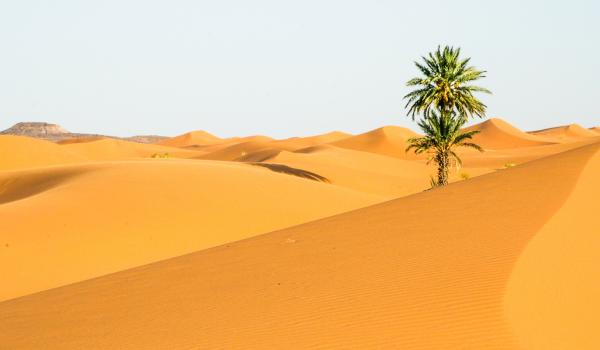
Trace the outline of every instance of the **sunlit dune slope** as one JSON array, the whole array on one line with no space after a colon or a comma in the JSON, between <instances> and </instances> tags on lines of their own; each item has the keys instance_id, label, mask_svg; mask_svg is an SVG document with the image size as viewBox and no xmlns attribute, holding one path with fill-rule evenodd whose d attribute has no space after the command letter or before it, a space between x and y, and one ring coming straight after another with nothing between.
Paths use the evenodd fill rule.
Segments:
<instances>
[{"instance_id":1,"label":"sunlit dune slope","mask_svg":"<svg viewBox=\"0 0 600 350\"><path fill-rule=\"evenodd\" d=\"M163 155L180 158L190 158L198 155L198 152L183 149L152 144L146 144L128 141L106 138L101 138L96 140L91 140L87 142L66 143L60 146L65 149L93 161L122 160L140 158L147 158L159 155Z\"/></svg>"},{"instance_id":2,"label":"sunlit dune slope","mask_svg":"<svg viewBox=\"0 0 600 350\"><path fill-rule=\"evenodd\" d=\"M600 349L600 336L597 330L600 323L600 280L595 277L600 276L600 221L597 217L600 207L600 154L598 150L594 157L583 170L574 190L558 212L551 218L528 244L520 256L514 268L506 291L505 304L506 313L523 348L546 349Z\"/></svg>"},{"instance_id":3,"label":"sunlit dune slope","mask_svg":"<svg viewBox=\"0 0 600 350\"><path fill-rule=\"evenodd\" d=\"M285 151L278 153L275 157L269 158L264 162L282 164L311 171L326 177L332 184L391 198L403 196L421 191L430 188L430 176L435 175L435 167L427 165L423 162L404 160L378 154L341 148L329 145L321 145L298 150L294 152ZM467 172L472 176L479 175L487 171L471 169L462 169L462 173ZM451 174L452 180L459 179L459 174L452 170Z\"/></svg>"},{"instance_id":4,"label":"sunlit dune slope","mask_svg":"<svg viewBox=\"0 0 600 350\"><path fill-rule=\"evenodd\" d=\"M79 162L85 160L84 157L51 142L22 136L0 135L0 171L53 165Z\"/></svg>"},{"instance_id":5,"label":"sunlit dune slope","mask_svg":"<svg viewBox=\"0 0 600 350\"><path fill-rule=\"evenodd\" d=\"M586 129L577 124L572 124L568 125L551 128L530 132L534 135L546 136L558 139L566 140L589 137L593 137L597 136L592 130Z\"/></svg>"},{"instance_id":6,"label":"sunlit dune slope","mask_svg":"<svg viewBox=\"0 0 600 350\"><path fill-rule=\"evenodd\" d=\"M0 299L10 298L179 255L193 251L342 212L377 202L380 198L319 182L277 173L266 169L246 164L191 160L149 160L68 166L0 173L0 273L2 280Z\"/></svg>"},{"instance_id":7,"label":"sunlit dune slope","mask_svg":"<svg viewBox=\"0 0 600 350\"><path fill-rule=\"evenodd\" d=\"M248 138L233 138L222 144L211 147L203 148L204 154L198 157L200 159L223 160L232 161L247 161L252 162L263 161L273 157L282 151L292 151L308 147L315 146L346 138L351 135L335 131L326 134L304 137L297 137L280 140L259 136Z\"/></svg>"},{"instance_id":8,"label":"sunlit dune slope","mask_svg":"<svg viewBox=\"0 0 600 350\"><path fill-rule=\"evenodd\" d=\"M253 140L251 141L246 141L232 144L213 151L208 152L198 157L200 159L222 160L227 161L244 160L247 155L252 153L269 151L269 155L279 152L284 149L295 149L296 147L292 145L291 147L285 144L281 144L277 146L274 146L272 140Z\"/></svg>"},{"instance_id":9,"label":"sunlit dune slope","mask_svg":"<svg viewBox=\"0 0 600 350\"><path fill-rule=\"evenodd\" d=\"M368 132L330 143L338 147L380 154L403 159L412 159L416 158L413 152L405 152L407 145L407 140L412 137L420 136L409 129L395 126L386 126Z\"/></svg>"},{"instance_id":10,"label":"sunlit dune slope","mask_svg":"<svg viewBox=\"0 0 600 350\"><path fill-rule=\"evenodd\" d=\"M328 132L328 133L305 137L295 137L287 139L275 141L275 143L285 143L293 145L300 148L315 146L323 144L335 142L353 136L350 134L338 131Z\"/></svg>"},{"instance_id":11,"label":"sunlit dune slope","mask_svg":"<svg viewBox=\"0 0 600 350\"><path fill-rule=\"evenodd\" d=\"M177 147L186 147L200 145L207 145L219 143L223 141L223 140L205 131L198 130L190 132L171 138L159 141L157 144L166 146Z\"/></svg>"},{"instance_id":12,"label":"sunlit dune slope","mask_svg":"<svg viewBox=\"0 0 600 350\"><path fill-rule=\"evenodd\" d=\"M512 349L583 350L599 348L600 301L597 297L600 271L598 224L593 212L600 188L597 174L600 169L599 145L594 144L505 170L400 199L177 258L13 300L0 303L0 343L9 349L115 349L197 348L256 349Z\"/></svg>"},{"instance_id":13,"label":"sunlit dune slope","mask_svg":"<svg viewBox=\"0 0 600 350\"><path fill-rule=\"evenodd\" d=\"M545 145L554 143L542 137L525 133L501 119L493 118L472 126L464 130L476 130L480 132L473 137L473 142L486 149L501 149L518 148Z\"/></svg>"},{"instance_id":14,"label":"sunlit dune slope","mask_svg":"<svg viewBox=\"0 0 600 350\"><path fill-rule=\"evenodd\" d=\"M600 134L600 127L593 127L589 129L593 131Z\"/></svg>"},{"instance_id":15,"label":"sunlit dune slope","mask_svg":"<svg viewBox=\"0 0 600 350\"><path fill-rule=\"evenodd\" d=\"M546 157L600 141L600 137L594 138L584 138L570 142L565 142L557 144L552 144L540 146L535 146L519 148L501 149L493 150L489 149L484 152L478 152L468 149L459 149L457 152L461 158L464 166L468 168L502 169L508 165L518 165L538 159Z\"/></svg>"}]
</instances>

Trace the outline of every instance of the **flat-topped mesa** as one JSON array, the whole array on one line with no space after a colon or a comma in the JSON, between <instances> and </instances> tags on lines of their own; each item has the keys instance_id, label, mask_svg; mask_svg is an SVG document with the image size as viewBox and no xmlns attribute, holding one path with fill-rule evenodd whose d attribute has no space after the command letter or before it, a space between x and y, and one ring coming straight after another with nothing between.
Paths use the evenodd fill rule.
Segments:
<instances>
[{"instance_id":1,"label":"flat-topped mesa","mask_svg":"<svg viewBox=\"0 0 600 350\"><path fill-rule=\"evenodd\" d=\"M0 135L10 135L30 137L54 142L71 143L76 143L87 142L103 138L122 139L139 143L156 143L167 138L167 137L155 135L137 135L124 138L99 134L77 133L72 133L59 125L43 122L20 122L5 130L0 131Z\"/></svg>"},{"instance_id":2,"label":"flat-topped mesa","mask_svg":"<svg viewBox=\"0 0 600 350\"><path fill-rule=\"evenodd\" d=\"M65 135L71 133L59 125L42 122L20 122L5 130L0 132L0 134L15 135L33 137L37 138L52 139L61 138Z\"/></svg>"}]
</instances>

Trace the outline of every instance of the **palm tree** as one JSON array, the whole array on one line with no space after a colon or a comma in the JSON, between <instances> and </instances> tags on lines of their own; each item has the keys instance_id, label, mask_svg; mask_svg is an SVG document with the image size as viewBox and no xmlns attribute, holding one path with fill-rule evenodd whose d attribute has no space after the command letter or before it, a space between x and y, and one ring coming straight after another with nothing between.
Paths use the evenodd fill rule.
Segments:
<instances>
[{"instance_id":1,"label":"palm tree","mask_svg":"<svg viewBox=\"0 0 600 350\"><path fill-rule=\"evenodd\" d=\"M492 93L485 88L467 84L486 76L484 71L480 71L469 65L470 58L460 59L460 48L445 46L442 50L439 46L434 53L429 53L427 57L422 57L424 63L414 62L424 76L411 79L407 82L407 86L413 86L418 87L403 98L407 100L408 113L414 121L416 114L422 113L426 117L434 108L443 114L455 111L461 116L467 118L475 116L485 117L486 105L473 96L474 92Z\"/></svg>"},{"instance_id":2,"label":"palm tree","mask_svg":"<svg viewBox=\"0 0 600 350\"><path fill-rule=\"evenodd\" d=\"M424 133L424 137L412 138L408 139L409 145L405 151L413 149L417 155L425 152L434 153L430 160L432 160L437 164L438 172L437 181L432 180L432 186L442 186L448 184L448 175L450 166L455 165L462 166L462 161L453 149L460 147L468 147L473 148L479 151L484 151L479 145L470 142L471 138L480 131L465 131L461 130L462 126L466 123L467 118L460 116L455 116L454 113L444 113L431 110L429 114L417 123Z\"/></svg>"}]
</instances>

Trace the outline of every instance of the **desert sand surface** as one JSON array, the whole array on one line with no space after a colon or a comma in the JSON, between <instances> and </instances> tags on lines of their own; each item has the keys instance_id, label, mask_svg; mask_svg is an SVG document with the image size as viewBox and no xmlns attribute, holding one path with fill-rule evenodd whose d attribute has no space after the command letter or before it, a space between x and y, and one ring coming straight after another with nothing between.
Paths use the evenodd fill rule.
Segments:
<instances>
[{"instance_id":1,"label":"desert sand surface","mask_svg":"<svg viewBox=\"0 0 600 350\"><path fill-rule=\"evenodd\" d=\"M147 144L109 138L101 138L97 139L86 139L82 142L68 142L60 144L62 147L91 161L104 161L123 160L141 158L149 158L154 156L165 155L178 158L189 158L197 156L199 154L191 150L182 149L177 147L172 147L153 144Z\"/></svg>"},{"instance_id":2,"label":"desert sand surface","mask_svg":"<svg viewBox=\"0 0 600 350\"><path fill-rule=\"evenodd\" d=\"M374 153L405 159L415 159L416 157L413 153L405 152L407 145L407 139L419 136L418 134L409 129L396 126L385 126L364 133L332 142L332 144L339 147Z\"/></svg>"},{"instance_id":3,"label":"desert sand surface","mask_svg":"<svg viewBox=\"0 0 600 350\"><path fill-rule=\"evenodd\" d=\"M550 138L529 134L520 130L512 125L498 118L492 118L483 122L465 129L468 130L476 130L480 132L473 137L473 142L486 149L496 149L517 148L547 145L560 142Z\"/></svg>"},{"instance_id":4,"label":"desert sand surface","mask_svg":"<svg viewBox=\"0 0 600 350\"><path fill-rule=\"evenodd\" d=\"M600 134L576 124L527 133L500 119L490 119L469 127L481 131L475 139L486 151L460 150L463 166L450 172L450 186L427 191L436 170L427 157L404 152L409 138L419 136L409 129L387 126L356 135L336 131L320 135L277 139L262 135L222 138L198 130L151 144L94 136L80 136L54 142L21 136L0 135L0 271L3 281L0 291L0 344L8 349L217 348L354 348L458 349L471 348L524 349L597 349L600 343L590 328L599 313L597 274L598 222L593 220L599 194Z\"/></svg>"},{"instance_id":5,"label":"desert sand surface","mask_svg":"<svg viewBox=\"0 0 600 350\"><path fill-rule=\"evenodd\" d=\"M600 143L595 142L510 168L413 195L171 259L0 303L0 344L9 349L157 349L225 348L230 349L321 349L326 348L361 349L599 349L600 336L596 330L600 304L600 281L599 240L600 223L595 217L600 190ZM181 229L170 216L170 233ZM29 205L25 200L1 205ZM86 176L103 178L98 171Z\"/></svg>"},{"instance_id":6,"label":"desert sand surface","mask_svg":"<svg viewBox=\"0 0 600 350\"><path fill-rule=\"evenodd\" d=\"M75 163L85 161L84 157L63 147L52 142L22 136L4 135L0 135L0 171L62 164Z\"/></svg>"},{"instance_id":7,"label":"desert sand surface","mask_svg":"<svg viewBox=\"0 0 600 350\"><path fill-rule=\"evenodd\" d=\"M593 131L585 128L577 124L568 125L550 128L531 132L531 134L536 135L549 137L554 138L561 140L567 140L580 138L585 137L594 137L596 136Z\"/></svg>"},{"instance_id":8,"label":"desert sand surface","mask_svg":"<svg viewBox=\"0 0 600 350\"><path fill-rule=\"evenodd\" d=\"M200 159L209 159L216 160L260 162L273 157L282 151L293 151L309 147L330 143L350 137L352 135L338 131L334 131L325 134L303 137L296 137L279 140L260 135L240 138L237 137L224 140L222 143L211 146L203 147L204 154L198 157Z\"/></svg>"},{"instance_id":9,"label":"desert sand surface","mask_svg":"<svg viewBox=\"0 0 600 350\"><path fill-rule=\"evenodd\" d=\"M166 146L179 147L187 147L199 145L207 145L219 143L223 141L222 139L205 131L200 130L190 132L171 138L159 141L158 144Z\"/></svg>"},{"instance_id":10,"label":"desert sand surface","mask_svg":"<svg viewBox=\"0 0 600 350\"><path fill-rule=\"evenodd\" d=\"M425 162L405 160L373 153L342 148L330 145L321 145L297 150L293 152L283 151L263 162L281 164L310 171L326 177L332 184L372 194L385 196L389 199L395 198L422 191L430 186L430 177L435 175L435 168ZM494 170L486 167L468 168L463 167L458 171L453 171L450 175L452 181L459 181L461 174L468 174L474 177Z\"/></svg>"},{"instance_id":11,"label":"desert sand surface","mask_svg":"<svg viewBox=\"0 0 600 350\"><path fill-rule=\"evenodd\" d=\"M159 159L155 160L86 164L35 169L0 173L0 238L2 253L0 257L0 274L4 277L0 295L2 300L136 266L346 211L381 201L380 197L294 176L282 174L247 164L204 161Z\"/></svg>"}]
</instances>

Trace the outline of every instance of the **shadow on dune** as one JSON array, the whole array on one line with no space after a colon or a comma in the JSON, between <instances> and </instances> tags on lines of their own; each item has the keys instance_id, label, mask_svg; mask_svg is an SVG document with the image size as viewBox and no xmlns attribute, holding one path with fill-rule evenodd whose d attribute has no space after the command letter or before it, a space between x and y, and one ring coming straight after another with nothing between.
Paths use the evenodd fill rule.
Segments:
<instances>
[{"instance_id":1,"label":"shadow on dune","mask_svg":"<svg viewBox=\"0 0 600 350\"><path fill-rule=\"evenodd\" d=\"M0 205L16 201L37 195L56 187L68 180L80 174L80 171L72 171L57 171L46 174L42 171L27 173L27 172L11 174L7 176L0 177Z\"/></svg>"},{"instance_id":2,"label":"shadow on dune","mask_svg":"<svg viewBox=\"0 0 600 350\"><path fill-rule=\"evenodd\" d=\"M272 171L285 174L296 176L312 180L321 182L330 183L328 179L318 174L308 171L296 168L294 168L284 165L280 164L264 163L247 163L249 164L266 168Z\"/></svg>"}]
</instances>

